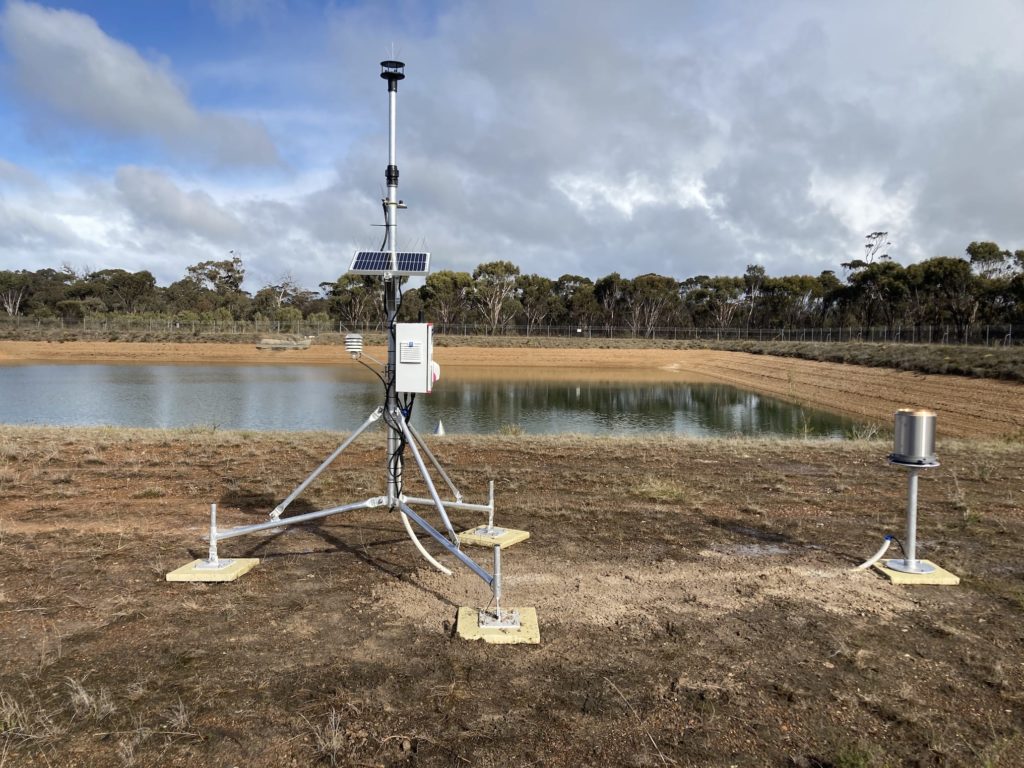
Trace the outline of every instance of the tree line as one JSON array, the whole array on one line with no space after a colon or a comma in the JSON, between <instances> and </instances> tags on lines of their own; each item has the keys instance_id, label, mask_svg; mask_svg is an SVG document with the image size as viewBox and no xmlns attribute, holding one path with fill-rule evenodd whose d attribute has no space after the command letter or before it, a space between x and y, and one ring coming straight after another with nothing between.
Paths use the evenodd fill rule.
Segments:
<instances>
[{"instance_id":1,"label":"tree line","mask_svg":"<svg viewBox=\"0 0 1024 768\"><path fill-rule=\"evenodd\" d=\"M403 321L423 316L440 325L472 324L497 334L513 325L530 333L541 327L573 325L590 329L627 330L637 337L651 336L658 328L803 328L946 325L963 339L974 324L1012 324L1024 322L1024 250L1009 251L992 242L971 242L963 257L937 257L903 267L884 253L886 232L868 234L864 258L842 263L840 275L829 269L817 275L769 276L761 265L749 265L742 276L698 276L682 279L650 273L627 279L614 272L596 280L568 273L556 279L524 273L510 261L483 262L471 272L443 270L429 274L422 287L405 289L399 315ZM55 269L0 271L0 312L6 315L77 322L95 315L132 315L198 322L266 320L285 323L303 320L363 328L383 323L383 288L381 278L346 274L313 290L302 287L288 275L251 293L242 289L246 270L240 256L232 252L229 258L190 265L181 279L162 288L149 271Z\"/></svg>"}]
</instances>

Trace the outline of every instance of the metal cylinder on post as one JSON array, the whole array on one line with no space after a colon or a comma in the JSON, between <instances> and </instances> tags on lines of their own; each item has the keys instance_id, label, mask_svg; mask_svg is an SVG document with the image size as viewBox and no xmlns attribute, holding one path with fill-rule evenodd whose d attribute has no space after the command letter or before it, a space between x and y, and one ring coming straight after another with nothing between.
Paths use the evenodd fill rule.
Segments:
<instances>
[{"instance_id":1,"label":"metal cylinder on post","mask_svg":"<svg viewBox=\"0 0 1024 768\"><path fill-rule=\"evenodd\" d=\"M935 566L917 559L917 509L918 475L922 469L940 466L935 453L935 435L936 413L920 409L900 409L895 414L893 451L889 457L890 463L908 469L908 484L906 512L906 545L903 559L893 559L886 562L886 568L906 573L924 574L935 572Z\"/></svg>"},{"instance_id":2,"label":"metal cylinder on post","mask_svg":"<svg viewBox=\"0 0 1024 768\"><path fill-rule=\"evenodd\" d=\"M927 410L901 409L895 412L894 439L893 452L889 458L895 463L925 465L936 463L935 444L936 413Z\"/></svg>"}]
</instances>

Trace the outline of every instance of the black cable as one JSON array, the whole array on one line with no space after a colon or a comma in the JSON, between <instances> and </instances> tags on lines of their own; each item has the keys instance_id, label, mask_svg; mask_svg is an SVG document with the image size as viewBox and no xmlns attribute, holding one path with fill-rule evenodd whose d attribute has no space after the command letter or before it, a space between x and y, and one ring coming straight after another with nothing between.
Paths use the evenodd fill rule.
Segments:
<instances>
[{"instance_id":1,"label":"black cable","mask_svg":"<svg viewBox=\"0 0 1024 768\"><path fill-rule=\"evenodd\" d=\"M900 540L895 536L891 535L892 540L896 542L900 550L903 555L903 559L906 559L906 552Z\"/></svg>"},{"instance_id":2,"label":"black cable","mask_svg":"<svg viewBox=\"0 0 1024 768\"><path fill-rule=\"evenodd\" d=\"M360 358L356 360L358 362L372 372L380 381L386 385L386 383L380 373L372 367L366 363Z\"/></svg>"}]
</instances>

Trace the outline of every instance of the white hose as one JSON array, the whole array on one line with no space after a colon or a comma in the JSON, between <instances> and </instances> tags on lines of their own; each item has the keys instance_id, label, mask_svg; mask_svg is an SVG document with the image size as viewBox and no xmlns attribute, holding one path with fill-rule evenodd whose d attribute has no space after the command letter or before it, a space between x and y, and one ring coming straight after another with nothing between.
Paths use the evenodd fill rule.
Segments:
<instances>
[{"instance_id":1,"label":"white hose","mask_svg":"<svg viewBox=\"0 0 1024 768\"><path fill-rule=\"evenodd\" d=\"M407 532L410 538L422 556L433 566L438 570L446 575L452 575L452 571L440 563L426 551L416 534L411 526L408 516L403 511L399 510L400 515Z\"/></svg>"},{"instance_id":2,"label":"white hose","mask_svg":"<svg viewBox=\"0 0 1024 768\"><path fill-rule=\"evenodd\" d=\"M892 541L892 536L886 536L882 546L868 560L852 569L853 571L865 570L877 563L887 551Z\"/></svg>"}]
</instances>

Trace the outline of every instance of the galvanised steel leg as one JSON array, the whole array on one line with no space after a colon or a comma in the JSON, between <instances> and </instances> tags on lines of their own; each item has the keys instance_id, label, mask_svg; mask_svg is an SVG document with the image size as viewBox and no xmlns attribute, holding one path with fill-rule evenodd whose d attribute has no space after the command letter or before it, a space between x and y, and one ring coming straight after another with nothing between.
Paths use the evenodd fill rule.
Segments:
<instances>
[{"instance_id":1,"label":"galvanised steel leg","mask_svg":"<svg viewBox=\"0 0 1024 768\"><path fill-rule=\"evenodd\" d=\"M408 426L400 410L396 408L393 413L404 433L408 444L418 467L428 488L431 497L442 519L449 534L452 543L458 546L458 537L453 528L446 511L444 504L440 498L432 480L426 469L424 462L409 431Z\"/></svg>"},{"instance_id":2,"label":"galvanised steel leg","mask_svg":"<svg viewBox=\"0 0 1024 768\"><path fill-rule=\"evenodd\" d=\"M364 501L349 504L262 523L239 527L223 531L210 532L218 541L264 530L279 528L285 525L291 525L325 517L344 512L366 508L373 508L387 504L386 497L372 497Z\"/></svg>"},{"instance_id":3,"label":"galvanised steel leg","mask_svg":"<svg viewBox=\"0 0 1024 768\"><path fill-rule=\"evenodd\" d=\"M208 558L196 565L196 570L218 570L226 568L232 565L235 561L231 559L220 560L218 556L217 545L216 504L211 504L210 525L210 542L208 550Z\"/></svg>"},{"instance_id":4,"label":"galvanised steel leg","mask_svg":"<svg viewBox=\"0 0 1024 768\"><path fill-rule=\"evenodd\" d=\"M491 585L495 608L493 613L483 609L478 612L478 626L496 629L518 629L521 625L521 620L518 611L514 610L508 611L503 611L500 606L502 589L501 554L501 546L496 544L493 548L493 566L494 572Z\"/></svg>"},{"instance_id":5,"label":"galvanised steel leg","mask_svg":"<svg viewBox=\"0 0 1024 768\"><path fill-rule=\"evenodd\" d=\"M363 432L373 424L383 414L383 407L378 407L357 430L350 435L340 446L283 501L270 513L271 519L278 520L283 512L305 489L315 479Z\"/></svg>"},{"instance_id":6,"label":"galvanised steel leg","mask_svg":"<svg viewBox=\"0 0 1024 768\"><path fill-rule=\"evenodd\" d=\"M399 507L404 513L452 554L483 580L488 586L492 585L493 577L448 540L408 506L405 502L400 502Z\"/></svg>"},{"instance_id":7,"label":"galvanised steel leg","mask_svg":"<svg viewBox=\"0 0 1024 768\"><path fill-rule=\"evenodd\" d=\"M462 495L453 482L445 470L436 458L426 443L411 424L407 424L407 428L442 477L458 503L462 501Z\"/></svg>"}]
</instances>

